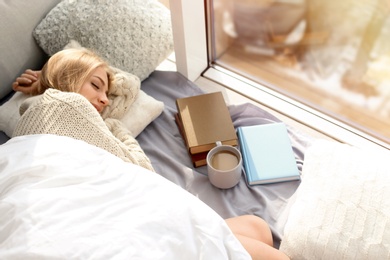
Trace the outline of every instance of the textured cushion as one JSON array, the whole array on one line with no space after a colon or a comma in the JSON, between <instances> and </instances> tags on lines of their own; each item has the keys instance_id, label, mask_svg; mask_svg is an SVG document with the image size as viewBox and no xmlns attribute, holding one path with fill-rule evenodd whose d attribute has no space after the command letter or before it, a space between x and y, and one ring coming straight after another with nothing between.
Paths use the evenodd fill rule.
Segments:
<instances>
[{"instance_id":1,"label":"textured cushion","mask_svg":"<svg viewBox=\"0 0 390 260\"><path fill-rule=\"evenodd\" d=\"M301 183L297 191L295 202L292 206L289 218L286 224L284 237L281 244L280 249L293 259L390 259L390 172L389 153L363 150L344 144L340 144L335 142L321 141L306 151Z\"/></svg>"},{"instance_id":2,"label":"textured cushion","mask_svg":"<svg viewBox=\"0 0 390 260\"><path fill-rule=\"evenodd\" d=\"M36 28L34 32L34 36L38 43L47 54L52 55L62 49L71 40L76 40L84 47L92 49L111 63L115 67L131 73L139 77L142 82L173 50L173 39L169 9L156 0L85 0L81 1L65 0L54 8Z\"/></svg>"},{"instance_id":3,"label":"textured cushion","mask_svg":"<svg viewBox=\"0 0 390 260\"><path fill-rule=\"evenodd\" d=\"M36 43L32 35L33 30L45 16L60 0L14 0L10 1L0 1L0 77L0 99L12 91L12 83L15 79L15 77L19 75L28 68L35 69L41 68L47 57L47 56L39 47Z\"/></svg>"}]
</instances>

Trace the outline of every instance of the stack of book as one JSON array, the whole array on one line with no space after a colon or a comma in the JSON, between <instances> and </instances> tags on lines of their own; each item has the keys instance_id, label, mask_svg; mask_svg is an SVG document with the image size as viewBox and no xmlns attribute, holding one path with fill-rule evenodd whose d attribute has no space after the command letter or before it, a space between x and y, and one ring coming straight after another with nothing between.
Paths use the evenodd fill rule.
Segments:
<instances>
[{"instance_id":1,"label":"stack of book","mask_svg":"<svg viewBox=\"0 0 390 260\"><path fill-rule=\"evenodd\" d=\"M235 146L239 143L230 114L221 92L211 93L177 99L176 102L178 112L176 116L176 122L185 142L190 156L195 167L206 165L206 161L207 153L215 146L217 141L221 141L222 144Z\"/></svg>"}]
</instances>

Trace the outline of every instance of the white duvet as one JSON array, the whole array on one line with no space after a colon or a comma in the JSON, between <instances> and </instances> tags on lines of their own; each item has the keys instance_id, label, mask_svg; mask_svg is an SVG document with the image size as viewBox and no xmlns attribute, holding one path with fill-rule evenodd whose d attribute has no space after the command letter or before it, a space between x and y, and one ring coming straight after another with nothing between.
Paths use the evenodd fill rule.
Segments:
<instances>
[{"instance_id":1,"label":"white duvet","mask_svg":"<svg viewBox=\"0 0 390 260\"><path fill-rule=\"evenodd\" d=\"M14 138L0 146L0 259L249 259L249 256L227 226L222 218L200 200L159 175L132 164L124 162L115 156L101 149L71 138L51 135L33 135Z\"/></svg>"}]
</instances>

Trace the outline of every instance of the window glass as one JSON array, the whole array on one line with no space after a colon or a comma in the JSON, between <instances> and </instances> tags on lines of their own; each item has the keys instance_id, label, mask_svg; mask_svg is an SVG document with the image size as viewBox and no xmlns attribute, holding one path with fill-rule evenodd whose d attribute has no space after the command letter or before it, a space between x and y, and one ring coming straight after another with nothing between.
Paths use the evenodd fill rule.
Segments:
<instances>
[{"instance_id":1,"label":"window glass","mask_svg":"<svg viewBox=\"0 0 390 260\"><path fill-rule=\"evenodd\" d=\"M390 1L384 0L217 0L208 2L211 49L210 54L211 64L216 64L249 78L346 123L383 141L390 144Z\"/></svg>"}]
</instances>

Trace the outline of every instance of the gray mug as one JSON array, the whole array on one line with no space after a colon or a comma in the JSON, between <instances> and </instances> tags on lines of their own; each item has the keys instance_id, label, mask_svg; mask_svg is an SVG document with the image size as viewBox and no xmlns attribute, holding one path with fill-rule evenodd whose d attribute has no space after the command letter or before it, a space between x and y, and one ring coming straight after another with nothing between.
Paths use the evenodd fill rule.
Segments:
<instances>
[{"instance_id":1,"label":"gray mug","mask_svg":"<svg viewBox=\"0 0 390 260\"><path fill-rule=\"evenodd\" d=\"M242 172L242 157L240 151L236 148L232 146L228 145L222 145L221 142L216 142L217 146L211 149L207 155L206 159L207 163L208 176L210 181L214 186L222 189L226 189L231 188L238 184L240 180Z\"/></svg>"}]
</instances>

